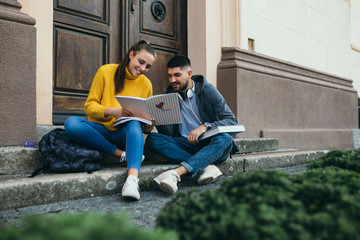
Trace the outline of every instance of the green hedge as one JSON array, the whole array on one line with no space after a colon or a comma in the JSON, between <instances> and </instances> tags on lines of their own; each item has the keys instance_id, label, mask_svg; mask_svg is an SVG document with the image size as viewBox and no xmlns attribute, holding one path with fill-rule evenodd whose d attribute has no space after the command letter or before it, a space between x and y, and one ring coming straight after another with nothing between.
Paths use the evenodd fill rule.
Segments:
<instances>
[{"instance_id":1,"label":"green hedge","mask_svg":"<svg viewBox=\"0 0 360 240\"><path fill-rule=\"evenodd\" d=\"M157 225L163 229L176 231L182 239L210 240L215 239L308 239L329 239L333 240L360 239L360 176L357 172L346 170L347 166L352 170L357 169L357 162L353 158L357 157L357 154L345 152L330 152L327 156L320 159L318 163L310 163L312 168L301 174L291 175L278 171L255 171L251 173L237 175L223 182L219 189L200 193L195 191L183 194L178 194L175 199L167 204L157 219ZM330 160L337 163L336 167L327 167ZM337 160L335 156L342 156L342 160ZM320 165L321 160L324 164Z\"/></svg>"},{"instance_id":2,"label":"green hedge","mask_svg":"<svg viewBox=\"0 0 360 240\"><path fill-rule=\"evenodd\" d=\"M360 173L360 150L346 151L335 150L330 152L316 160L311 161L308 166L308 169L325 168L323 167L332 166L337 167L348 170L355 171L359 173Z\"/></svg>"},{"instance_id":3,"label":"green hedge","mask_svg":"<svg viewBox=\"0 0 360 240\"><path fill-rule=\"evenodd\" d=\"M159 230L153 231L140 229L132 224L127 217L121 214L105 214L94 213L90 214L82 214L78 215L68 214L62 214L55 216L42 216L25 218L21 227L17 227L12 225L7 225L1 228L0 229L0 240L64 240L116 240L120 239L129 240L174 240L178 238L175 233L166 232Z\"/></svg>"}]
</instances>

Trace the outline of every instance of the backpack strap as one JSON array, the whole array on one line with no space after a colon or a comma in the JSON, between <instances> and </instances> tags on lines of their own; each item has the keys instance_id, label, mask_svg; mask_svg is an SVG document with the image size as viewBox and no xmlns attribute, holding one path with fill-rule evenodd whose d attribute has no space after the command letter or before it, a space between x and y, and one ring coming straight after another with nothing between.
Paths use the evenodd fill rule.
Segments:
<instances>
[{"instance_id":1,"label":"backpack strap","mask_svg":"<svg viewBox=\"0 0 360 240\"><path fill-rule=\"evenodd\" d=\"M49 166L44 166L40 168L35 170L28 178L32 178L38 175L38 174L48 172L49 168Z\"/></svg>"}]
</instances>

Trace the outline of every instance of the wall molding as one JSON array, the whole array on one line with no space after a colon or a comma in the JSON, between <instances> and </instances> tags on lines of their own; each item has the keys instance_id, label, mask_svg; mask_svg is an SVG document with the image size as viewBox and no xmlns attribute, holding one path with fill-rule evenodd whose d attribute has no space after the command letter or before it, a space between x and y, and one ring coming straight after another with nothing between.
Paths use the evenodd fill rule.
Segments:
<instances>
[{"instance_id":1,"label":"wall molding","mask_svg":"<svg viewBox=\"0 0 360 240\"><path fill-rule=\"evenodd\" d=\"M344 78L334 75L309 68L303 66L264 55L254 52L245 50L235 47L224 47L222 50L222 60L217 67L220 69L234 68L234 67L256 72L284 78L291 80L332 88L355 93L357 92L353 87L351 79Z\"/></svg>"}]
</instances>

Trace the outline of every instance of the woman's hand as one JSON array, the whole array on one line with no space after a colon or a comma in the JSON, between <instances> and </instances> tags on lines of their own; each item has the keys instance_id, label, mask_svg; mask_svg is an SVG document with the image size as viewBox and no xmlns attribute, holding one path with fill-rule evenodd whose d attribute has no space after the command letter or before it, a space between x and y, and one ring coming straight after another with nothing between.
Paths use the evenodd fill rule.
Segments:
<instances>
[{"instance_id":1,"label":"woman's hand","mask_svg":"<svg viewBox=\"0 0 360 240\"><path fill-rule=\"evenodd\" d=\"M105 114L104 112L105 117L112 116L116 117L116 118L132 116L132 113L129 111L123 108L117 108L109 107L105 109Z\"/></svg>"},{"instance_id":2,"label":"woman's hand","mask_svg":"<svg viewBox=\"0 0 360 240\"><path fill-rule=\"evenodd\" d=\"M142 130L144 134L149 134L153 129L155 124L155 120L152 120L152 124L151 125L145 124L142 125Z\"/></svg>"}]
</instances>

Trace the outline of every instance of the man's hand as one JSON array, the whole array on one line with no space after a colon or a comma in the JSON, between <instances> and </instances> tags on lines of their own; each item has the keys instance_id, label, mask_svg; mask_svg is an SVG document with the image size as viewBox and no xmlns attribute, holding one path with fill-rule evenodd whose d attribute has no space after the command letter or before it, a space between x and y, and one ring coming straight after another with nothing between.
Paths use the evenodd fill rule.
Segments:
<instances>
[{"instance_id":1,"label":"man's hand","mask_svg":"<svg viewBox=\"0 0 360 240\"><path fill-rule=\"evenodd\" d=\"M116 118L132 116L132 113L129 111L123 108L115 108L109 107L105 109L105 114L104 112L105 117L112 116L116 117Z\"/></svg>"},{"instance_id":2,"label":"man's hand","mask_svg":"<svg viewBox=\"0 0 360 240\"><path fill-rule=\"evenodd\" d=\"M198 139L203 133L207 131L207 127L203 125L200 125L199 127L190 132L187 138L188 142L192 144L197 144L199 142Z\"/></svg>"}]
</instances>

